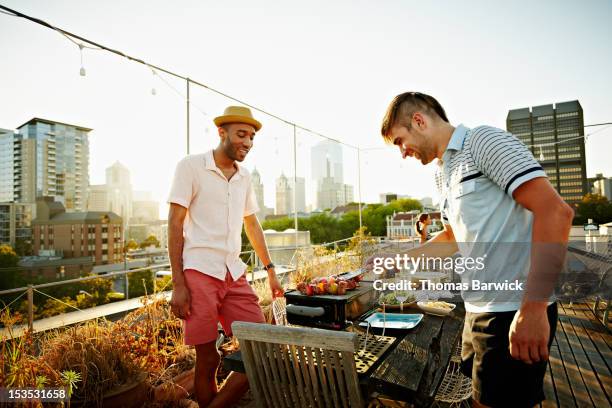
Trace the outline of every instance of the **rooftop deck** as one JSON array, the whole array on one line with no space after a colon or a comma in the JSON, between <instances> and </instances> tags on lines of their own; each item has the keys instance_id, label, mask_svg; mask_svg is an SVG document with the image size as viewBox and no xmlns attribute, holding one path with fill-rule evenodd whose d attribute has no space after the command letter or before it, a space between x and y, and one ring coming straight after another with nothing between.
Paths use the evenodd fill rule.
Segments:
<instances>
[{"instance_id":1,"label":"rooftop deck","mask_svg":"<svg viewBox=\"0 0 612 408\"><path fill-rule=\"evenodd\" d=\"M607 329L595 315L590 305L583 303L571 304L560 304L559 311L559 323L550 356L549 368L545 381L545 388L546 402L541 406L578 407L588 407L595 406L599 408L612 406L612 336L609 323Z\"/></svg>"}]
</instances>

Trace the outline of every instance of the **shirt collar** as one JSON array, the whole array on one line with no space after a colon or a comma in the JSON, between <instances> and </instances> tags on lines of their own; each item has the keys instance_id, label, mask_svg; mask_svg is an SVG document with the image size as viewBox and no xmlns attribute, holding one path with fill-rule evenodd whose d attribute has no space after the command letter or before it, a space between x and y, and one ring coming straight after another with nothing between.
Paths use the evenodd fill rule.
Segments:
<instances>
[{"instance_id":1,"label":"shirt collar","mask_svg":"<svg viewBox=\"0 0 612 408\"><path fill-rule=\"evenodd\" d=\"M455 129L450 138L446 151L451 150L459 151L462 150L464 141L468 129L464 125L460 124Z\"/></svg>"},{"instance_id":2,"label":"shirt collar","mask_svg":"<svg viewBox=\"0 0 612 408\"><path fill-rule=\"evenodd\" d=\"M217 172L218 173L222 175L223 175L223 173L216 165L213 154L213 150L209 150L211 151L206 152L204 157L205 161L206 169ZM234 163L238 170L237 173L238 175L243 176L245 175L245 169L236 162L234 162ZM233 179L235 176L231 178Z\"/></svg>"}]
</instances>

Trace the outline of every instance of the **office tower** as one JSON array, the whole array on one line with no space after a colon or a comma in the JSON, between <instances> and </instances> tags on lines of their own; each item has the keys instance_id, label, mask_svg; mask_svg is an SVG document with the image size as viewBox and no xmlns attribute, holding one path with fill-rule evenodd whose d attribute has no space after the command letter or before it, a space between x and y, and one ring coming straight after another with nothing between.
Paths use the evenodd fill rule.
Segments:
<instances>
[{"instance_id":1,"label":"office tower","mask_svg":"<svg viewBox=\"0 0 612 408\"><path fill-rule=\"evenodd\" d=\"M257 217L261 223L265 218L264 190L263 182L262 184L260 174L256 168L255 168L251 174L251 182L252 186L256 199L257 204L259 208L257 215Z\"/></svg>"},{"instance_id":2,"label":"office tower","mask_svg":"<svg viewBox=\"0 0 612 408\"><path fill-rule=\"evenodd\" d=\"M289 183L292 190L292 194L291 199L293 204L293 190L295 190L295 198L296 202L295 209L292 204L292 213L294 209L299 213L303 213L306 211L305 192L305 179L302 177L297 177L296 179L292 178L289 179Z\"/></svg>"},{"instance_id":3,"label":"office tower","mask_svg":"<svg viewBox=\"0 0 612 408\"><path fill-rule=\"evenodd\" d=\"M326 177L332 177L336 183L343 183L343 156L342 147L339 143L328 140L323 140L311 148L311 169L313 182L319 182ZM328 176L327 167L328 162L330 166Z\"/></svg>"},{"instance_id":4,"label":"office tower","mask_svg":"<svg viewBox=\"0 0 612 408\"><path fill-rule=\"evenodd\" d=\"M534 156L540 163L547 174L551 183L557 190L563 199L571 205L577 204L588 191L586 172L586 163L584 141L584 129L583 110L578 100L566 102L517 109L509 110L507 118L507 130L515 135L529 147Z\"/></svg>"},{"instance_id":5,"label":"office tower","mask_svg":"<svg viewBox=\"0 0 612 408\"><path fill-rule=\"evenodd\" d=\"M326 171L326 175L320 182L317 189L317 205L320 210L333 210L335 207L345 205L353 201L353 186L337 182L335 178L331 174L332 163L328 159L325 167Z\"/></svg>"},{"instance_id":6,"label":"office tower","mask_svg":"<svg viewBox=\"0 0 612 408\"><path fill-rule=\"evenodd\" d=\"M88 170L89 158L88 134L92 129L38 118L34 118L19 127L16 133L4 130L0 131L0 151L2 175L0 181L0 201L29 203L34 204L37 197L50 196L63 203L67 212L84 210L86 206L86 192L89 182Z\"/></svg>"},{"instance_id":7,"label":"office tower","mask_svg":"<svg viewBox=\"0 0 612 408\"><path fill-rule=\"evenodd\" d=\"M108 211L111 211L117 214L127 223L133 215L132 212L132 188L130 180L130 173L126 166L117 161L111 166L106 169L106 183L108 194L109 206ZM156 219L159 217L156 214Z\"/></svg>"},{"instance_id":8,"label":"office tower","mask_svg":"<svg viewBox=\"0 0 612 408\"><path fill-rule=\"evenodd\" d=\"M106 184L102 184L100 185L90 185L88 189L87 200L87 211L109 211L110 209L109 197L108 190Z\"/></svg>"},{"instance_id":9,"label":"office tower","mask_svg":"<svg viewBox=\"0 0 612 408\"><path fill-rule=\"evenodd\" d=\"M290 182L284 174L280 174L282 175L276 180L276 199L275 214L278 215L288 214L292 214L293 212L292 200L293 194Z\"/></svg>"}]
</instances>

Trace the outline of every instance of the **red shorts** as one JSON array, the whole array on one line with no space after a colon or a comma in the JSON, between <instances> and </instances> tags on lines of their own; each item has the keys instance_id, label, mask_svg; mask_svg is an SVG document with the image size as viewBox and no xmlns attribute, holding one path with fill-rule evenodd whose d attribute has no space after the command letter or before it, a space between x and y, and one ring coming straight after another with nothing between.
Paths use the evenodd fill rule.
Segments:
<instances>
[{"instance_id":1,"label":"red shorts","mask_svg":"<svg viewBox=\"0 0 612 408\"><path fill-rule=\"evenodd\" d=\"M191 298L190 316L184 320L184 339L186 345L197 345L216 341L218 334L218 322L221 324L226 335L231 336L231 324L235 321L244 321L258 323L262 323L266 321L259 305L259 300L243 274L238 280L234 281L228 271L224 282L193 269L186 269L184 272L185 280L190 292Z\"/></svg>"}]
</instances>

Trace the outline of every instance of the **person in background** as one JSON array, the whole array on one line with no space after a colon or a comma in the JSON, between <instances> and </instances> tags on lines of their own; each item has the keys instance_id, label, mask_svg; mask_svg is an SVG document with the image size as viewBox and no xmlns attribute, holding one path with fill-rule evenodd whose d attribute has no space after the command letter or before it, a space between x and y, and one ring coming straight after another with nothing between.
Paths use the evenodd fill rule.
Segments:
<instances>
[{"instance_id":1,"label":"person in background","mask_svg":"<svg viewBox=\"0 0 612 408\"><path fill-rule=\"evenodd\" d=\"M252 147L256 132L262 127L247 107L231 106L213 121L218 128L219 144L214 150L185 157L177 165L168 201L170 205L168 237L173 287L170 309L177 317L184 320L184 338L186 344L195 346L196 354L195 377L195 393L200 407L227 407L237 402L248 389L248 380L244 373L231 373L221 390L217 390L216 373L221 360L216 345L219 322L227 336L231 336L231 326L234 321L265 323L258 297L248 283L245 274L246 266L239 257L243 224L248 238L267 271L273 298L283 295L283 290L277 278L264 238L262 229L256 217L258 209L249 172L237 163L244 160Z\"/></svg>"},{"instance_id":2,"label":"person in background","mask_svg":"<svg viewBox=\"0 0 612 408\"><path fill-rule=\"evenodd\" d=\"M431 224L431 218L428 213L421 213L415 227L417 232L420 237L420 243L425 243L430 238L427 227Z\"/></svg>"}]
</instances>

